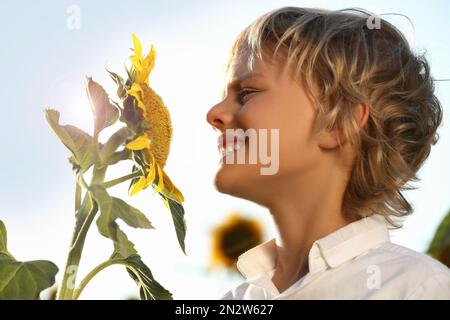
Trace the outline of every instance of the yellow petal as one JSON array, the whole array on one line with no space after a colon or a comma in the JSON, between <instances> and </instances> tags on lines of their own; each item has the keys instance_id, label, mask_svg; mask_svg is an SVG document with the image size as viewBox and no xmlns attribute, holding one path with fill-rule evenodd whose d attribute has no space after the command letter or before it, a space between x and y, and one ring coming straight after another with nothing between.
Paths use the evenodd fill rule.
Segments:
<instances>
[{"instance_id":1,"label":"yellow petal","mask_svg":"<svg viewBox=\"0 0 450 320\"><path fill-rule=\"evenodd\" d=\"M132 36L134 47L135 56L140 60L142 60L142 46L139 40L134 33Z\"/></svg>"},{"instance_id":2,"label":"yellow petal","mask_svg":"<svg viewBox=\"0 0 450 320\"><path fill-rule=\"evenodd\" d=\"M137 150L148 149L150 146L150 140L146 134L143 134L127 144L126 147L127 149L132 150Z\"/></svg>"},{"instance_id":3,"label":"yellow petal","mask_svg":"<svg viewBox=\"0 0 450 320\"><path fill-rule=\"evenodd\" d=\"M135 56L131 56L130 59L133 65L138 72L142 70L142 68L143 68L141 63L137 57Z\"/></svg>"},{"instance_id":4,"label":"yellow petal","mask_svg":"<svg viewBox=\"0 0 450 320\"><path fill-rule=\"evenodd\" d=\"M180 191L174 186L174 189L171 193L175 196L176 200L180 203L184 202L184 197Z\"/></svg>"},{"instance_id":5,"label":"yellow petal","mask_svg":"<svg viewBox=\"0 0 450 320\"><path fill-rule=\"evenodd\" d=\"M155 50L153 45L151 45L151 48L149 53L144 59L142 65L144 70L145 69L149 74L152 70L154 66L156 55L156 50Z\"/></svg>"},{"instance_id":6,"label":"yellow petal","mask_svg":"<svg viewBox=\"0 0 450 320\"><path fill-rule=\"evenodd\" d=\"M165 188L163 193L168 197L173 199L180 203L184 202L184 198L182 194L179 189L175 186L166 173L163 170L163 174L164 178L163 177L164 183L166 188Z\"/></svg>"},{"instance_id":7,"label":"yellow petal","mask_svg":"<svg viewBox=\"0 0 450 320\"><path fill-rule=\"evenodd\" d=\"M149 85L149 78L150 70L145 69L141 69L143 70L137 73L135 81L138 83L146 83L144 84Z\"/></svg>"},{"instance_id":8,"label":"yellow petal","mask_svg":"<svg viewBox=\"0 0 450 320\"><path fill-rule=\"evenodd\" d=\"M144 83L148 85L149 83L149 76L154 66L155 56L156 58L156 52L153 45L151 45L150 51L144 59L135 57L137 56L132 56L130 57L133 64L136 70L135 82L138 83Z\"/></svg>"},{"instance_id":9,"label":"yellow petal","mask_svg":"<svg viewBox=\"0 0 450 320\"><path fill-rule=\"evenodd\" d=\"M155 193L157 193L161 191L164 188L163 175L161 167L155 162L156 168L157 166L158 178L158 184L155 190Z\"/></svg>"},{"instance_id":10,"label":"yellow petal","mask_svg":"<svg viewBox=\"0 0 450 320\"><path fill-rule=\"evenodd\" d=\"M134 195L140 191L144 189L145 189L146 182L147 182L145 177L140 177L140 179L134 184L133 185L131 191L130 189L130 194L131 196Z\"/></svg>"},{"instance_id":11,"label":"yellow petal","mask_svg":"<svg viewBox=\"0 0 450 320\"><path fill-rule=\"evenodd\" d=\"M133 83L132 87L128 90L127 89L127 94L129 94L133 96L139 100L142 100L143 89L142 88L138 83Z\"/></svg>"},{"instance_id":12,"label":"yellow petal","mask_svg":"<svg viewBox=\"0 0 450 320\"><path fill-rule=\"evenodd\" d=\"M152 156L152 163L149 172L147 176L147 180L149 185L153 183L155 179L156 175L156 171L155 167L156 163L154 161L153 154Z\"/></svg>"},{"instance_id":13,"label":"yellow petal","mask_svg":"<svg viewBox=\"0 0 450 320\"><path fill-rule=\"evenodd\" d=\"M145 105L143 101L143 96L144 92L140 84L138 83L133 83L132 87L128 90L127 89L127 94L128 94L134 97L138 102L138 106L141 110L142 108L144 118L148 117L147 116L147 111Z\"/></svg>"}]
</instances>

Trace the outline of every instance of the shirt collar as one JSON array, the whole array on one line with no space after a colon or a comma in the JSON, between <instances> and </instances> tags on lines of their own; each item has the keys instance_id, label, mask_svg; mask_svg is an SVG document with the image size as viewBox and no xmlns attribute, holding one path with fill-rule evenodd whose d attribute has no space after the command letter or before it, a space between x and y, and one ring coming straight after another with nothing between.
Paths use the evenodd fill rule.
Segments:
<instances>
[{"instance_id":1,"label":"shirt collar","mask_svg":"<svg viewBox=\"0 0 450 320\"><path fill-rule=\"evenodd\" d=\"M382 243L389 241L389 233L386 220L383 216L377 215L372 215L349 224L322 238L314 242L308 256L309 269L309 273L314 273L329 268L334 268L366 252ZM259 277L263 274L272 276L275 266L276 238L273 238L247 251L239 256L237 263L237 268L245 277L248 280Z\"/></svg>"}]
</instances>

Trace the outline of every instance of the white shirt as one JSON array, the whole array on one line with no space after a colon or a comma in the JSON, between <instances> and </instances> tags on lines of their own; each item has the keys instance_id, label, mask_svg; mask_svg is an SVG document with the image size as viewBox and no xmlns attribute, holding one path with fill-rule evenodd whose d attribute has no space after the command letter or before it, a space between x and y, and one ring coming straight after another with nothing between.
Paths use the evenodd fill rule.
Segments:
<instances>
[{"instance_id":1,"label":"white shirt","mask_svg":"<svg viewBox=\"0 0 450 320\"><path fill-rule=\"evenodd\" d=\"M246 281L226 293L221 300L241 300L340 299L450 299L450 271L445 265L430 257L390 242L388 226L386 220L381 215L374 215L354 222L314 242L308 257L309 272L281 294L271 280L275 271L274 262L277 240L274 238L251 249L239 256L237 266L240 273L245 277Z\"/></svg>"}]
</instances>

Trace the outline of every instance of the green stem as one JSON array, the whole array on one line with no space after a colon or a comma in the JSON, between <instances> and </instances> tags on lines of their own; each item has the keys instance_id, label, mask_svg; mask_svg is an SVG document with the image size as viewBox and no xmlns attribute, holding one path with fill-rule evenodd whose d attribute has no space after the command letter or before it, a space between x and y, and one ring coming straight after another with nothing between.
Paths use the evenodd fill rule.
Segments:
<instances>
[{"instance_id":1,"label":"green stem","mask_svg":"<svg viewBox=\"0 0 450 320\"><path fill-rule=\"evenodd\" d=\"M99 132L95 125L93 137L93 145L97 147L94 148L94 158L96 163L99 163L99 151L100 153L99 146L99 139L98 141L99 136ZM95 123L95 120L94 121Z\"/></svg>"},{"instance_id":2,"label":"green stem","mask_svg":"<svg viewBox=\"0 0 450 320\"><path fill-rule=\"evenodd\" d=\"M79 245L81 239L83 239L83 235L86 231L86 227L89 223L90 217L93 217L95 214L95 206L88 206L92 204L89 200L88 202L86 198L77 214L79 218L85 217L82 223L82 227L80 228L79 232L74 233L71 247L69 251L67 259L58 299L71 299L70 287L75 283L73 278L76 274L79 263L81 252ZM88 192L85 197L89 197Z\"/></svg>"},{"instance_id":3,"label":"green stem","mask_svg":"<svg viewBox=\"0 0 450 320\"><path fill-rule=\"evenodd\" d=\"M120 260L108 260L100 264L87 274L80 283L79 287L74 291L73 295L73 299L78 299L82 292L86 286L92 279L94 276L104 269L114 264L121 264L126 265L126 263Z\"/></svg>"},{"instance_id":4,"label":"green stem","mask_svg":"<svg viewBox=\"0 0 450 320\"><path fill-rule=\"evenodd\" d=\"M80 209L81 203L81 188L78 182L76 183L75 192L75 212L76 212Z\"/></svg>"},{"instance_id":5,"label":"green stem","mask_svg":"<svg viewBox=\"0 0 450 320\"><path fill-rule=\"evenodd\" d=\"M109 188L128 180L138 177L142 175L142 172L140 171L135 171L130 174L126 175L116 179L105 182L101 185L106 189Z\"/></svg>"},{"instance_id":6,"label":"green stem","mask_svg":"<svg viewBox=\"0 0 450 320\"><path fill-rule=\"evenodd\" d=\"M78 233L74 235L72 246L69 251L60 292L59 299L74 299L74 285L76 282L76 274L81 258L87 233L97 212L97 208L92 198L91 201L84 201L80 211L77 216L83 220L82 225ZM99 169L94 165L91 185L100 184L104 181L107 167ZM90 197L89 191L87 192L85 197ZM91 203L91 206L86 205Z\"/></svg>"}]
</instances>

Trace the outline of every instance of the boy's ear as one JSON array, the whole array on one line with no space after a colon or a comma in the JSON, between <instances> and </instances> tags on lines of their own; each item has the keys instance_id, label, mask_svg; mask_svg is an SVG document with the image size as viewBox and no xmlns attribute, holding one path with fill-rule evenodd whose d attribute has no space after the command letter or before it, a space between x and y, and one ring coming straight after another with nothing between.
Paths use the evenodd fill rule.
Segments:
<instances>
[{"instance_id":1,"label":"boy's ear","mask_svg":"<svg viewBox=\"0 0 450 320\"><path fill-rule=\"evenodd\" d=\"M347 140L345 136L343 131L339 129L334 129L330 131L323 130L317 134L317 138L318 144L321 148L326 149L334 149L338 147L340 142L341 145L345 144ZM354 115L355 119L361 128L365 126L368 120L369 112L369 108L367 103L361 103L354 107Z\"/></svg>"}]
</instances>

